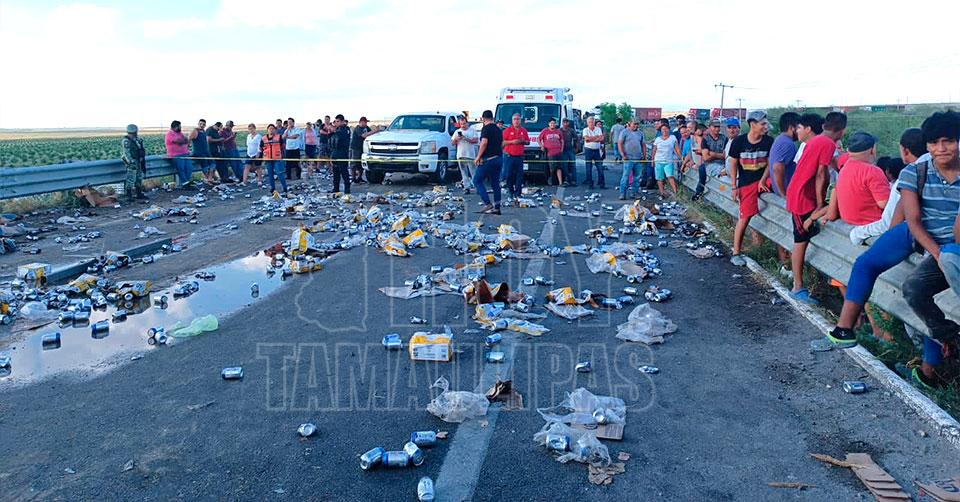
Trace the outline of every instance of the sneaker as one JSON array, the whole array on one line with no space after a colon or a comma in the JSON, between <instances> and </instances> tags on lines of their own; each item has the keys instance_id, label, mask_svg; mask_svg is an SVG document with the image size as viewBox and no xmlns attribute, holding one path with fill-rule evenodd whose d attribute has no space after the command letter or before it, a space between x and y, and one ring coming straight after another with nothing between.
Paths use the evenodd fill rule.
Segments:
<instances>
[{"instance_id":1,"label":"sneaker","mask_svg":"<svg viewBox=\"0 0 960 502\"><path fill-rule=\"evenodd\" d=\"M479 214L485 214L489 211L493 209L493 205L487 204L482 207L475 213Z\"/></svg>"},{"instance_id":2,"label":"sneaker","mask_svg":"<svg viewBox=\"0 0 960 502\"><path fill-rule=\"evenodd\" d=\"M783 277L791 281L792 281L794 276L792 270L789 270L784 266L782 264L779 270L779 274Z\"/></svg>"},{"instance_id":3,"label":"sneaker","mask_svg":"<svg viewBox=\"0 0 960 502\"><path fill-rule=\"evenodd\" d=\"M914 367L911 374L912 379L916 386L923 390L927 392L932 392L938 389L939 385L933 382L928 382L927 377L921 372L919 367Z\"/></svg>"},{"instance_id":4,"label":"sneaker","mask_svg":"<svg viewBox=\"0 0 960 502\"><path fill-rule=\"evenodd\" d=\"M731 257L730 262L732 264L739 267L746 266L747 264L746 260L739 254L736 254Z\"/></svg>"},{"instance_id":5,"label":"sneaker","mask_svg":"<svg viewBox=\"0 0 960 502\"><path fill-rule=\"evenodd\" d=\"M856 336L852 329L836 327L825 336L835 347L844 349L853 347L858 344Z\"/></svg>"},{"instance_id":6,"label":"sneaker","mask_svg":"<svg viewBox=\"0 0 960 502\"><path fill-rule=\"evenodd\" d=\"M809 292L806 288L802 288L799 290L790 292L790 295L792 298L800 302L805 303L812 306L819 306L819 301L811 296Z\"/></svg>"},{"instance_id":7,"label":"sneaker","mask_svg":"<svg viewBox=\"0 0 960 502\"><path fill-rule=\"evenodd\" d=\"M626 194L622 193L621 193L618 198L620 200L626 200L627 198Z\"/></svg>"}]
</instances>

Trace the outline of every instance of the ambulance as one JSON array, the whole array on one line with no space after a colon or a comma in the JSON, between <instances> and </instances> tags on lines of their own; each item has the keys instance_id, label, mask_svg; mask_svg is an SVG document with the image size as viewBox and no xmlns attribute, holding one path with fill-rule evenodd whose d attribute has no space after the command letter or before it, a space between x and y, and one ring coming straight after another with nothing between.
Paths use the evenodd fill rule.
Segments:
<instances>
[{"instance_id":1,"label":"ambulance","mask_svg":"<svg viewBox=\"0 0 960 502\"><path fill-rule=\"evenodd\" d=\"M541 130L547 128L549 120L553 118L557 120L557 127L562 127L562 119L570 119L578 137L582 128L581 111L572 107L573 97L569 88L551 87L507 87L500 90L494 120L502 120L506 126L510 126L512 116L516 113L520 113L522 126L528 131L531 141L525 148L524 172L528 175L550 177L545 155L536 140Z\"/></svg>"}]
</instances>

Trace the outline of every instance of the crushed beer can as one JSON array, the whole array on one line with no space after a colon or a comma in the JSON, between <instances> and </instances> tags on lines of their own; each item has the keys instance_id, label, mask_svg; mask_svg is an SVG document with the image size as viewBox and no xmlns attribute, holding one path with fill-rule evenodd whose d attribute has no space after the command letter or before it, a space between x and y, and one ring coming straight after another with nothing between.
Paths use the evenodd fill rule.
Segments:
<instances>
[{"instance_id":1,"label":"crushed beer can","mask_svg":"<svg viewBox=\"0 0 960 502\"><path fill-rule=\"evenodd\" d=\"M299 426L297 431L301 437L306 438L313 436L317 431L317 427L312 423L304 423Z\"/></svg>"},{"instance_id":2,"label":"crushed beer can","mask_svg":"<svg viewBox=\"0 0 960 502\"><path fill-rule=\"evenodd\" d=\"M435 274L438 273L439 273L443 271L443 267L439 265L432 265L430 271Z\"/></svg>"},{"instance_id":3,"label":"crushed beer can","mask_svg":"<svg viewBox=\"0 0 960 502\"><path fill-rule=\"evenodd\" d=\"M501 351L492 351L486 353L485 358L488 363L503 363L505 359L505 353Z\"/></svg>"},{"instance_id":4,"label":"crushed beer can","mask_svg":"<svg viewBox=\"0 0 960 502\"><path fill-rule=\"evenodd\" d=\"M121 322L126 320L128 316L128 312L122 309L114 312L112 316L112 322L116 323Z\"/></svg>"},{"instance_id":5,"label":"crushed beer can","mask_svg":"<svg viewBox=\"0 0 960 502\"><path fill-rule=\"evenodd\" d=\"M397 468L402 467L407 467L410 462L410 458L406 451L385 451L382 455L381 464L385 467Z\"/></svg>"},{"instance_id":6,"label":"crushed beer can","mask_svg":"<svg viewBox=\"0 0 960 502\"><path fill-rule=\"evenodd\" d=\"M584 361L576 364L574 369L579 373L588 373L592 371L592 365L590 361Z\"/></svg>"},{"instance_id":7,"label":"crushed beer can","mask_svg":"<svg viewBox=\"0 0 960 502\"><path fill-rule=\"evenodd\" d=\"M12 323L13 319L11 316L7 315L0 315L0 325L8 325Z\"/></svg>"},{"instance_id":8,"label":"crushed beer can","mask_svg":"<svg viewBox=\"0 0 960 502\"><path fill-rule=\"evenodd\" d=\"M522 281L522 284L526 286L531 286L535 285L535 281L534 278L530 277L524 277Z\"/></svg>"},{"instance_id":9,"label":"crushed beer can","mask_svg":"<svg viewBox=\"0 0 960 502\"><path fill-rule=\"evenodd\" d=\"M428 324L428 322L426 319L415 316L411 316L409 320L410 324Z\"/></svg>"},{"instance_id":10,"label":"crushed beer can","mask_svg":"<svg viewBox=\"0 0 960 502\"><path fill-rule=\"evenodd\" d=\"M610 419L608 415L607 410L599 408L592 413L592 417L596 424L601 425L608 423Z\"/></svg>"},{"instance_id":11,"label":"crushed beer can","mask_svg":"<svg viewBox=\"0 0 960 502\"><path fill-rule=\"evenodd\" d=\"M391 333L384 336L382 340L382 343L385 349L390 350L402 350L402 340L399 334L395 333Z\"/></svg>"},{"instance_id":12,"label":"crushed beer can","mask_svg":"<svg viewBox=\"0 0 960 502\"><path fill-rule=\"evenodd\" d=\"M672 297L672 291L668 289L664 288L660 288L656 286L652 286L645 291L644 296L648 301L657 302L662 302L668 300Z\"/></svg>"},{"instance_id":13,"label":"crushed beer can","mask_svg":"<svg viewBox=\"0 0 960 502\"><path fill-rule=\"evenodd\" d=\"M545 445L548 450L563 452L564 451L568 451L570 446L570 437L562 434L547 434L545 441Z\"/></svg>"},{"instance_id":14,"label":"crushed beer can","mask_svg":"<svg viewBox=\"0 0 960 502\"><path fill-rule=\"evenodd\" d=\"M435 498L435 491L434 484L431 478L425 476L419 480L417 488L417 496L419 502L432 502Z\"/></svg>"},{"instance_id":15,"label":"crushed beer can","mask_svg":"<svg viewBox=\"0 0 960 502\"><path fill-rule=\"evenodd\" d=\"M409 457L411 464L415 466L419 466L423 464L425 460L424 452L413 442L408 442L404 445L403 450Z\"/></svg>"},{"instance_id":16,"label":"crushed beer can","mask_svg":"<svg viewBox=\"0 0 960 502\"><path fill-rule=\"evenodd\" d=\"M649 365L644 365L639 367L639 371L640 371L646 374L658 374L660 370L659 369L658 367Z\"/></svg>"},{"instance_id":17,"label":"crushed beer can","mask_svg":"<svg viewBox=\"0 0 960 502\"><path fill-rule=\"evenodd\" d=\"M141 258L142 263L147 264L154 263L155 259L153 255L146 255Z\"/></svg>"},{"instance_id":18,"label":"crushed beer can","mask_svg":"<svg viewBox=\"0 0 960 502\"><path fill-rule=\"evenodd\" d=\"M600 303L601 307L613 309L618 310L622 309L622 304L615 298L603 298Z\"/></svg>"},{"instance_id":19,"label":"crushed beer can","mask_svg":"<svg viewBox=\"0 0 960 502\"><path fill-rule=\"evenodd\" d=\"M621 303L622 304L633 304L635 301L634 297L630 295L625 295L617 297L617 301Z\"/></svg>"},{"instance_id":20,"label":"crushed beer can","mask_svg":"<svg viewBox=\"0 0 960 502\"><path fill-rule=\"evenodd\" d=\"M412 433L410 441L421 447L431 447L436 445L438 441L437 434L435 431L416 431Z\"/></svg>"},{"instance_id":21,"label":"crushed beer can","mask_svg":"<svg viewBox=\"0 0 960 502\"><path fill-rule=\"evenodd\" d=\"M629 286L623 288L623 292L627 295L636 296L640 293L636 287Z\"/></svg>"},{"instance_id":22,"label":"crushed beer can","mask_svg":"<svg viewBox=\"0 0 960 502\"><path fill-rule=\"evenodd\" d=\"M227 380L238 380L243 378L243 371L242 367L227 367L222 370L221 375L222 379Z\"/></svg>"},{"instance_id":23,"label":"crushed beer can","mask_svg":"<svg viewBox=\"0 0 960 502\"><path fill-rule=\"evenodd\" d=\"M60 348L61 344L61 336L59 332L53 332L42 335L41 342L43 350L49 350L56 349Z\"/></svg>"},{"instance_id":24,"label":"crushed beer can","mask_svg":"<svg viewBox=\"0 0 960 502\"><path fill-rule=\"evenodd\" d=\"M167 295L160 295L153 297L153 305L158 308L166 309L168 305L168 299Z\"/></svg>"},{"instance_id":25,"label":"crushed beer can","mask_svg":"<svg viewBox=\"0 0 960 502\"><path fill-rule=\"evenodd\" d=\"M633 284L637 284L641 282L642 282L642 277L638 275L628 275L626 278L627 282Z\"/></svg>"},{"instance_id":26,"label":"crushed beer can","mask_svg":"<svg viewBox=\"0 0 960 502\"><path fill-rule=\"evenodd\" d=\"M369 470L374 467L381 464L384 454L386 453L384 449L380 447L376 447L360 455L360 466L362 470Z\"/></svg>"},{"instance_id":27,"label":"crushed beer can","mask_svg":"<svg viewBox=\"0 0 960 502\"><path fill-rule=\"evenodd\" d=\"M867 388L865 383L861 381L844 381L842 385L844 392L851 394L861 394L866 392Z\"/></svg>"},{"instance_id":28,"label":"crushed beer can","mask_svg":"<svg viewBox=\"0 0 960 502\"><path fill-rule=\"evenodd\" d=\"M550 286L554 284L554 281L546 279L545 277L541 276L538 276L534 277L535 284L545 286Z\"/></svg>"},{"instance_id":29,"label":"crushed beer can","mask_svg":"<svg viewBox=\"0 0 960 502\"><path fill-rule=\"evenodd\" d=\"M0 369L8 369L11 367L12 357L7 353L0 353Z\"/></svg>"}]
</instances>

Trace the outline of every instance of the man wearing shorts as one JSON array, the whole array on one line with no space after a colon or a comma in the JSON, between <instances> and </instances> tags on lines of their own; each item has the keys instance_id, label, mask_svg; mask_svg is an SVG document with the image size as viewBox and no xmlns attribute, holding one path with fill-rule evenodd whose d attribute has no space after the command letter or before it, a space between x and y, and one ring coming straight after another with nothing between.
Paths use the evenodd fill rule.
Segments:
<instances>
[{"instance_id":1,"label":"man wearing shorts","mask_svg":"<svg viewBox=\"0 0 960 502\"><path fill-rule=\"evenodd\" d=\"M799 301L813 305L819 304L803 286L802 270L805 259L805 253L809 240L819 232L812 215L816 210L826 207L826 193L829 182L829 167L834 161L837 140L843 136L847 122L847 116L840 112L831 112L824 118L822 133L808 140L803 147L803 151L798 160L793 177L787 187L786 208L791 213L793 222L794 243L791 264L794 282L791 296Z\"/></svg>"},{"instance_id":2,"label":"man wearing shorts","mask_svg":"<svg viewBox=\"0 0 960 502\"><path fill-rule=\"evenodd\" d=\"M725 149L727 141L726 137L720 134L721 121L717 118L710 121L708 132L703 135L701 142L701 154L702 162L698 170L699 180L693 200L697 200L703 197L706 187L708 176L718 176L722 170L725 157Z\"/></svg>"},{"instance_id":3,"label":"man wearing shorts","mask_svg":"<svg viewBox=\"0 0 960 502\"><path fill-rule=\"evenodd\" d=\"M732 181L732 199L739 203L739 217L734 231L732 264L739 266L747 265L741 254L741 247L745 231L752 217L759 213L758 201L760 192L769 190L761 181L768 166L770 153L774 140L767 134L769 127L766 111L754 110L747 115L748 132L735 138L730 145L730 174Z\"/></svg>"},{"instance_id":4,"label":"man wearing shorts","mask_svg":"<svg viewBox=\"0 0 960 502\"><path fill-rule=\"evenodd\" d=\"M675 196L678 192L675 176L676 165L680 158L680 148L676 137L670 133L670 129L668 125L660 125L660 135L654 140L653 155L655 172L659 193L663 198L667 196L664 184L664 180L668 180Z\"/></svg>"}]
</instances>

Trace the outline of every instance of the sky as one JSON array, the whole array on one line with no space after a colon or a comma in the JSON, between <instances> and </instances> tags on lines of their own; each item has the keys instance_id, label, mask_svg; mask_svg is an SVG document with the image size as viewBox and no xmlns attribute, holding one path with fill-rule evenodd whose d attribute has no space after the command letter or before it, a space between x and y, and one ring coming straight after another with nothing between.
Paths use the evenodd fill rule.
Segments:
<instances>
[{"instance_id":1,"label":"sky","mask_svg":"<svg viewBox=\"0 0 960 502\"><path fill-rule=\"evenodd\" d=\"M260 123L291 115L299 121L340 113L355 121L360 115L382 119L408 111L493 109L499 89L506 86L570 87L576 108L588 109L606 101L671 110L719 107L721 95L716 83L732 84L723 105L750 108L960 101L960 47L955 36L960 18L960 3L955 0L874 1L842 0L791 2L720 0L657 1L511 0L450 1L414 0L212 0L120 1L0 0L0 47L4 47L4 76L0 80L0 128L114 127L132 122L146 127L166 127L173 118L192 124L198 119Z\"/></svg>"}]
</instances>

